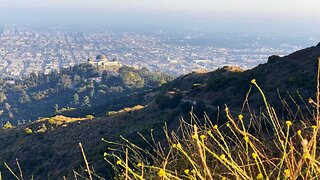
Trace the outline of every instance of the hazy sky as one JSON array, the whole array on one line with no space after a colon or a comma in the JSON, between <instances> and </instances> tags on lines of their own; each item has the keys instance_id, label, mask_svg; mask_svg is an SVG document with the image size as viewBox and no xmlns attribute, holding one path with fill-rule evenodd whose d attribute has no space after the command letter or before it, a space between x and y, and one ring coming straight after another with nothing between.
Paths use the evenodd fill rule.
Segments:
<instances>
[{"instance_id":1,"label":"hazy sky","mask_svg":"<svg viewBox=\"0 0 320 180\"><path fill-rule=\"evenodd\" d=\"M0 4L0 23L38 22L57 23L65 23L69 22L78 23L90 22L105 23L119 22L119 24L137 24L141 25L148 24L175 25L203 26L220 28L221 30L228 29L250 30L274 32L280 31L287 32L292 29L292 33L302 33L319 34L320 26L320 9L319 0L49 0L2 0Z\"/></svg>"},{"instance_id":2,"label":"hazy sky","mask_svg":"<svg viewBox=\"0 0 320 180\"><path fill-rule=\"evenodd\" d=\"M80 9L112 9L123 10L127 9L140 10L154 10L163 11L172 10L201 12L202 11L214 13L219 12L231 11L236 13L240 12L253 13L278 13L292 15L303 13L307 16L314 14L319 14L320 7L319 4L319 0L16 0L4 1L4 0L0 3L0 7L44 7L57 8Z\"/></svg>"}]
</instances>

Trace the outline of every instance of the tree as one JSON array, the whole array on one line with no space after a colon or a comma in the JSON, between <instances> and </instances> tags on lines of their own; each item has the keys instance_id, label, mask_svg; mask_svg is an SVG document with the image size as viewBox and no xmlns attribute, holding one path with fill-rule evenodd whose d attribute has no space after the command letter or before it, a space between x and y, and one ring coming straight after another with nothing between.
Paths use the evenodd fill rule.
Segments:
<instances>
[{"instance_id":1,"label":"tree","mask_svg":"<svg viewBox=\"0 0 320 180\"><path fill-rule=\"evenodd\" d=\"M93 97L95 92L94 89L91 89L90 93L90 97Z\"/></svg>"},{"instance_id":2,"label":"tree","mask_svg":"<svg viewBox=\"0 0 320 180\"><path fill-rule=\"evenodd\" d=\"M6 102L5 105L6 110L9 111L11 107L11 105L10 104Z\"/></svg>"},{"instance_id":3,"label":"tree","mask_svg":"<svg viewBox=\"0 0 320 180\"><path fill-rule=\"evenodd\" d=\"M74 104L79 104L79 96L76 92L76 94L74 94L73 99Z\"/></svg>"},{"instance_id":4,"label":"tree","mask_svg":"<svg viewBox=\"0 0 320 180\"><path fill-rule=\"evenodd\" d=\"M59 111L59 105L57 104L54 105L55 113L58 113Z\"/></svg>"},{"instance_id":5,"label":"tree","mask_svg":"<svg viewBox=\"0 0 320 180\"><path fill-rule=\"evenodd\" d=\"M63 74L62 76L61 74L61 79L60 80L61 86L65 89L66 89L72 84L72 80L70 76L65 74Z\"/></svg>"},{"instance_id":6,"label":"tree","mask_svg":"<svg viewBox=\"0 0 320 180\"><path fill-rule=\"evenodd\" d=\"M20 103L23 103L21 104L25 103L30 102L30 98L28 94L27 95L26 91L22 91L19 99Z\"/></svg>"},{"instance_id":7,"label":"tree","mask_svg":"<svg viewBox=\"0 0 320 180\"><path fill-rule=\"evenodd\" d=\"M0 92L0 103L4 102L7 98L5 94L6 93Z\"/></svg>"},{"instance_id":8,"label":"tree","mask_svg":"<svg viewBox=\"0 0 320 180\"><path fill-rule=\"evenodd\" d=\"M73 80L75 82L77 82L81 80L81 77L77 74L75 74Z\"/></svg>"},{"instance_id":9,"label":"tree","mask_svg":"<svg viewBox=\"0 0 320 180\"><path fill-rule=\"evenodd\" d=\"M128 72L123 75L122 76L124 84L129 87L134 87L138 88L143 87L145 82L144 83L144 79L137 73L133 72Z\"/></svg>"},{"instance_id":10,"label":"tree","mask_svg":"<svg viewBox=\"0 0 320 180\"><path fill-rule=\"evenodd\" d=\"M87 96L85 96L83 100L83 104L89 107L90 107L90 98Z\"/></svg>"},{"instance_id":11,"label":"tree","mask_svg":"<svg viewBox=\"0 0 320 180\"><path fill-rule=\"evenodd\" d=\"M12 119L14 118L14 116L12 112L9 112L9 118Z\"/></svg>"}]
</instances>

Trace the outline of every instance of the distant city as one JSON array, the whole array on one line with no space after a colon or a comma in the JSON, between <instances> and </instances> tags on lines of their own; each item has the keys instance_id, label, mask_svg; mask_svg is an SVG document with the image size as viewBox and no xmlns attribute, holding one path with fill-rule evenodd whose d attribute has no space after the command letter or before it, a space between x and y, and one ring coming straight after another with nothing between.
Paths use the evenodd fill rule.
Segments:
<instances>
[{"instance_id":1,"label":"distant city","mask_svg":"<svg viewBox=\"0 0 320 180\"><path fill-rule=\"evenodd\" d=\"M144 32L109 31L87 32L75 32L59 30L41 30L18 26L6 26L1 29L0 42L0 68L1 76L6 77L10 77L21 78L33 72L37 73L41 72L47 74L63 67L67 67L86 62L89 58L93 59L100 54L107 56L108 59L115 59L126 65L137 67L137 68L146 67L151 70L155 70L165 72L174 75L179 75L198 70L210 71L228 65L237 65L245 69L251 68L261 63L267 62L268 56L275 54L282 56L301 48L305 44L291 43L283 39L276 39L277 43L267 43L273 41L272 37L264 37L243 35L221 34L209 35L201 33L173 32L168 31Z\"/></svg>"}]
</instances>

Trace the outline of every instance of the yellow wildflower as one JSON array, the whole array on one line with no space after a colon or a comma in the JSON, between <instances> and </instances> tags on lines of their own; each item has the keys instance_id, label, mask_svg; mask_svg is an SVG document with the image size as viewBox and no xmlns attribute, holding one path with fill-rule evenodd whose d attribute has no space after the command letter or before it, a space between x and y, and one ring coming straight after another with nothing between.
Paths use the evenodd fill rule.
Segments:
<instances>
[{"instance_id":1,"label":"yellow wildflower","mask_svg":"<svg viewBox=\"0 0 320 180\"><path fill-rule=\"evenodd\" d=\"M290 175L290 170L289 169L285 169L284 172L284 173L288 178Z\"/></svg>"},{"instance_id":2,"label":"yellow wildflower","mask_svg":"<svg viewBox=\"0 0 320 180\"><path fill-rule=\"evenodd\" d=\"M212 131L210 130L206 133L210 136L212 136Z\"/></svg>"},{"instance_id":3,"label":"yellow wildflower","mask_svg":"<svg viewBox=\"0 0 320 180\"><path fill-rule=\"evenodd\" d=\"M172 147L175 148L176 148L176 144L173 144Z\"/></svg>"},{"instance_id":4,"label":"yellow wildflower","mask_svg":"<svg viewBox=\"0 0 320 180\"><path fill-rule=\"evenodd\" d=\"M286 121L287 126L291 126L292 124L292 122L290 121Z\"/></svg>"},{"instance_id":5,"label":"yellow wildflower","mask_svg":"<svg viewBox=\"0 0 320 180\"><path fill-rule=\"evenodd\" d=\"M218 128L218 125L214 125L213 128L215 130L219 129Z\"/></svg>"},{"instance_id":6,"label":"yellow wildflower","mask_svg":"<svg viewBox=\"0 0 320 180\"><path fill-rule=\"evenodd\" d=\"M188 175L189 173L189 169L186 169L185 168L184 173Z\"/></svg>"},{"instance_id":7,"label":"yellow wildflower","mask_svg":"<svg viewBox=\"0 0 320 180\"><path fill-rule=\"evenodd\" d=\"M255 160L258 156L258 154L256 153L252 153L252 156Z\"/></svg>"},{"instance_id":8,"label":"yellow wildflower","mask_svg":"<svg viewBox=\"0 0 320 180\"><path fill-rule=\"evenodd\" d=\"M310 158L310 154L308 153L304 153L303 156L304 159L309 159Z\"/></svg>"},{"instance_id":9,"label":"yellow wildflower","mask_svg":"<svg viewBox=\"0 0 320 180\"><path fill-rule=\"evenodd\" d=\"M163 169L160 169L158 173L159 178L160 177L164 177L166 173L165 172Z\"/></svg>"},{"instance_id":10,"label":"yellow wildflower","mask_svg":"<svg viewBox=\"0 0 320 180\"><path fill-rule=\"evenodd\" d=\"M297 133L300 137L301 135L301 130L298 130Z\"/></svg>"},{"instance_id":11,"label":"yellow wildflower","mask_svg":"<svg viewBox=\"0 0 320 180\"><path fill-rule=\"evenodd\" d=\"M178 149L182 149L182 147L180 143L179 143L176 145Z\"/></svg>"},{"instance_id":12,"label":"yellow wildflower","mask_svg":"<svg viewBox=\"0 0 320 180\"><path fill-rule=\"evenodd\" d=\"M197 139L197 134L193 134L192 137L193 139Z\"/></svg>"},{"instance_id":13,"label":"yellow wildflower","mask_svg":"<svg viewBox=\"0 0 320 180\"><path fill-rule=\"evenodd\" d=\"M138 163L137 166L140 167L143 165L140 163Z\"/></svg>"},{"instance_id":14,"label":"yellow wildflower","mask_svg":"<svg viewBox=\"0 0 320 180\"><path fill-rule=\"evenodd\" d=\"M115 163L118 165L120 165L122 161L120 159Z\"/></svg>"},{"instance_id":15,"label":"yellow wildflower","mask_svg":"<svg viewBox=\"0 0 320 180\"><path fill-rule=\"evenodd\" d=\"M203 141L206 137L205 135L201 135L200 137Z\"/></svg>"},{"instance_id":16,"label":"yellow wildflower","mask_svg":"<svg viewBox=\"0 0 320 180\"><path fill-rule=\"evenodd\" d=\"M225 154L221 154L223 155L220 155L220 159L225 160L226 158Z\"/></svg>"},{"instance_id":17,"label":"yellow wildflower","mask_svg":"<svg viewBox=\"0 0 320 180\"><path fill-rule=\"evenodd\" d=\"M249 137L247 136L245 136L244 139L247 143L249 141Z\"/></svg>"},{"instance_id":18,"label":"yellow wildflower","mask_svg":"<svg viewBox=\"0 0 320 180\"><path fill-rule=\"evenodd\" d=\"M238 119L242 121L243 120L243 116L244 115L240 114L238 115Z\"/></svg>"},{"instance_id":19,"label":"yellow wildflower","mask_svg":"<svg viewBox=\"0 0 320 180\"><path fill-rule=\"evenodd\" d=\"M252 79L251 82L251 83L255 84L256 83L256 79Z\"/></svg>"},{"instance_id":20,"label":"yellow wildflower","mask_svg":"<svg viewBox=\"0 0 320 180\"><path fill-rule=\"evenodd\" d=\"M260 173L259 173L256 178L257 179L263 179L263 175Z\"/></svg>"}]
</instances>

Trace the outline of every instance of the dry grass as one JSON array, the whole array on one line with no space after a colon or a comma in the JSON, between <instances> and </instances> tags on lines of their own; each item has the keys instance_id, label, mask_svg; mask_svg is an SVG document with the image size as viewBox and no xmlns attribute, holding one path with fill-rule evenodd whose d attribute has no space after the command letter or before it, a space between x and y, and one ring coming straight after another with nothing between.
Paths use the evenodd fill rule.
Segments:
<instances>
[{"instance_id":1,"label":"dry grass","mask_svg":"<svg viewBox=\"0 0 320 180\"><path fill-rule=\"evenodd\" d=\"M125 113L134 111L138 111L144 109L145 107L141 105L137 105L133 107L127 107L118 111L111 111L107 112L106 116L107 115L108 116L112 116Z\"/></svg>"},{"instance_id":2,"label":"dry grass","mask_svg":"<svg viewBox=\"0 0 320 180\"><path fill-rule=\"evenodd\" d=\"M265 109L259 118L255 118L253 114L245 117L240 113L235 118L226 105L225 112L228 122L220 127L212 122L206 114L205 117L205 123L200 123L197 118L191 112L191 124L181 119L180 129L179 134L165 130L168 143L168 148L164 148L160 143L156 143L152 135L151 141L147 141L145 137L141 136L150 146L149 150L143 149L123 138L123 143L116 143L103 140L111 146L117 148L110 148L110 153L105 153L105 160L109 162L114 167L116 174L116 179L188 179L192 180L219 179L320 179L320 161L319 148L318 144L320 123L319 116L320 89L319 82L320 78L318 74L318 83L317 88L316 101L310 100L315 108L311 113L311 119L304 118L298 119L280 119L275 110L269 105L266 97L256 80L251 81L252 87L257 89L260 93L265 105ZM245 104L249 109L248 99L245 99ZM270 128L264 128L267 124ZM250 91L246 97L248 98Z\"/></svg>"},{"instance_id":3,"label":"dry grass","mask_svg":"<svg viewBox=\"0 0 320 180\"><path fill-rule=\"evenodd\" d=\"M88 120L91 118L75 118L67 117L60 115L55 116L50 118L43 118L36 121L37 122L48 122L50 124L61 125L75 122L80 121Z\"/></svg>"}]
</instances>

